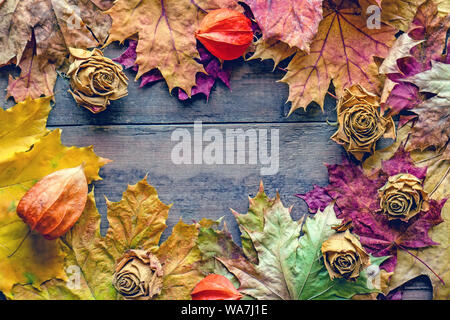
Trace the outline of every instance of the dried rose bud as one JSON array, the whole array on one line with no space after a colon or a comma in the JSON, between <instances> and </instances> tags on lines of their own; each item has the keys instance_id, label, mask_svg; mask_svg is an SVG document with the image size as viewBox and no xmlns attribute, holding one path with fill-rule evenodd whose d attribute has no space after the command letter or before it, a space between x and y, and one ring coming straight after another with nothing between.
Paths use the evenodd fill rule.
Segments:
<instances>
[{"instance_id":1,"label":"dried rose bud","mask_svg":"<svg viewBox=\"0 0 450 320\"><path fill-rule=\"evenodd\" d=\"M429 207L427 193L423 190L422 181L413 175L404 173L391 176L383 187L379 189L380 205L382 212L387 215L389 220L395 220L397 219L406 222L417 214L422 211L427 211Z\"/></svg>"},{"instance_id":2,"label":"dried rose bud","mask_svg":"<svg viewBox=\"0 0 450 320\"><path fill-rule=\"evenodd\" d=\"M88 184L84 172L83 165L74 168L64 169L52 173L46 176L36 183L21 199L17 207L17 214L25 223L29 225L31 230L35 230L49 240L53 240L63 235L74 225L81 215L86 204L88 191Z\"/></svg>"},{"instance_id":3,"label":"dried rose bud","mask_svg":"<svg viewBox=\"0 0 450 320\"><path fill-rule=\"evenodd\" d=\"M144 250L128 250L116 265L115 272L113 278L113 284L117 291L127 300L149 300L153 297L161 292L163 281L163 271L160 263L156 256Z\"/></svg>"},{"instance_id":4,"label":"dried rose bud","mask_svg":"<svg viewBox=\"0 0 450 320\"><path fill-rule=\"evenodd\" d=\"M336 278L343 278L349 280L355 280L358 278L361 271L370 265L370 258L363 248L359 240L348 230L343 233L337 233L333 235L328 239L322 243L321 249L323 256L325 265L331 279L332 281Z\"/></svg>"},{"instance_id":5,"label":"dried rose bud","mask_svg":"<svg viewBox=\"0 0 450 320\"><path fill-rule=\"evenodd\" d=\"M105 110L112 100L117 100L127 95L128 79L124 73L121 65L104 56L102 52L98 49L91 51L80 49L70 48L71 59L75 60L70 66L67 74L70 78L70 82L71 88L70 92L78 104L86 108L95 114Z\"/></svg>"},{"instance_id":6,"label":"dried rose bud","mask_svg":"<svg viewBox=\"0 0 450 320\"><path fill-rule=\"evenodd\" d=\"M250 20L240 12L229 9L223 8L210 11L203 19L198 30L195 33L196 38L204 45L209 52L218 58L224 60L232 60L242 56L253 41L253 33Z\"/></svg>"},{"instance_id":7,"label":"dried rose bud","mask_svg":"<svg viewBox=\"0 0 450 320\"><path fill-rule=\"evenodd\" d=\"M338 131L330 138L341 145L358 160L361 161L365 154L372 154L375 150L376 142L382 137L395 139L395 126L392 117L384 117L380 115L379 106L379 100L377 96L367 91L361 85L356 85L344 90L344 93L338 103L337 112L339 127Z\"/></svg>"},{"instance_id":8,"label":"dried rose bud","mask_svg":"<svg viewBox=\"0 0 450 320\"><path fill-rule=\"evenodd\" d=\"M221 275L215 274L210 274L200 281L196 286L191 293L192 300L240 300L243 296L234 286L229 279Z\"/></svg>"}]
</instances>

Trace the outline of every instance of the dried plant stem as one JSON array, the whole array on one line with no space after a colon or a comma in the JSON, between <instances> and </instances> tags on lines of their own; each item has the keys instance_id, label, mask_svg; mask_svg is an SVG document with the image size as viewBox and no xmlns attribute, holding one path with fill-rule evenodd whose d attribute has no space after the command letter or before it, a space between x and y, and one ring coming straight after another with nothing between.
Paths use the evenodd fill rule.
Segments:
<instances>
[{"instance_id":1,"label":"dried plant stem","mask_svg":"<svg viewBox=\"0 0 450 320\"><path fill-rule=\"evenodd\" d=\"M397 245L399 248L403 250L416 259L420 262L426 267L439 279L441 283L445 286L445 283L441 277L425 262L417 256L415 255L411 252L401 245Z\"/></svg>"},{"instance_id":2,"label":"dried plant stem","mask_svg":"<svg viewBox=\"0 0 450 320\"><path fill-rule=\"evenodd\" d=\"M20 248L24 242L31 233L31 229L29 229L29 230L25 236L21 241L15 250L9 255L8 254L8 258L11 258Z\"/></svg>"},{"instance_id":3,"label":"dried plant stem","mask_svg":"<svg viewBox=\"0 0 450 320\"><path fill-rule=\"evenodd\" d=\"M447 176L450 170L450 166L449 169L448 167L445 173L440 180L436 185L433 190L429 193L430 198L434 192L438 189L441 184Z\"/></svg>"}]
</instances>

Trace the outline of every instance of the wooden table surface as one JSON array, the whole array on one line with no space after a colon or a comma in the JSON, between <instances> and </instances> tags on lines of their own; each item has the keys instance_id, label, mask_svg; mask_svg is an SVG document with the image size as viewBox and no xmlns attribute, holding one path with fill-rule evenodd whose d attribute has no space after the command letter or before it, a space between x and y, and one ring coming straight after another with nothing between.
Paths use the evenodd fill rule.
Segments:
<instances>
[{"instance_id":1,"label":"wooden table surface","mask_svg":"<svg viewBox=\"0 0 450 320\"><path fill-rule=\"evenodd\" d=\"M113 103L106 111L96 115L76 105L71 95L67 92L69 85L68 81L59 77L55 89L56 104L49 115L48 128L63 128L62 139L65 145L83 146L94 145L94 150L98 155L114 160L100 171L103 181L94 183L97 204L102 215L102 232L107 229L105 196L112 201L119 201L128 184L134 184L148 174L150 184L155 186L162 201L167 204L173 203L162 240L166 239L176 222L181 218L188 223L206 217L212 219L224 218L236 242L240 244L238 228L229 208L245 214L248 207L248 196L255 196L261 179L269 195L274 196L277 189L285 206L293 205L293 218L297 219L308 210L306 204L293 194L307 192L316 184L323 186L328 183L328 175L324 163L339 163L342 158L344 150L329 139L336 129L327 124L325 120L336 121L335 102L331 96L327 96L324 114L317 105L308 108L307 112L298 110L288 118L286 116L291 104L286 104L288 89L287 84L276 82L283 77L283 71L277 69L272 72L273 66L271 62L251 61L245 62L241 59L229 63L232 70L231 91L222 83L216 83L208 102L203 95L194 97L191 101L182 102L169 94L166 83L162 81L142 88L134 80L136 73L128 69L126 73L130 79L128 96ZM202 121L204 130L214 127L224 133L227 128L279 129L279 173L272 176L260 176L261 165L175 165L171 160L171 151L176 142L171 142L171 134L177 128L188 128L192 133L193 121ZM428 277L420 277L407 284L404 289L403 299L432 299L431 286ZM9 74L19 75L13 67L6 67L0 70L0 97L4 101ZM112 45L105 50L106 56L113 58L118 56L123 49L118 46ZM1 104L5 109L15 103L11 99Z\"/></svg>"}]
</instances>

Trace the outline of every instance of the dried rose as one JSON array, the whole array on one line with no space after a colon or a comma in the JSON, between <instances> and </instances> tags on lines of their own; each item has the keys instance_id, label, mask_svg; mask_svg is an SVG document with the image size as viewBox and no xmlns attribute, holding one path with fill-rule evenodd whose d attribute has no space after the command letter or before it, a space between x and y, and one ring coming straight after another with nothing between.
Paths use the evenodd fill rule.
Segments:
<instances>
[{"instance_id":1,"label":"dried rose","mask_svg":"<svg viewBox=\"0 0 450 320\"><path fill-rule=\"evenodd\" d=\"M232 60L242 56L253 41L253 32L251 22L247 17L238 11L225 8L210 11L203 19L198 29L195 34L196 38L206 47L209 52L218 58L224 60Z\"/></svg>"},{"instance_id":2,"label":"dried rose","mask_svg":"<svg viewBox=\"0 0 450 320\"><path fill-rule=\"evenodd\" d=\"M104 56L102 52L98 49L91 51L80 49L70 48L70 52L73 62L70 66L67 74L70 78L70 82L71 88L70 92L78 104L86 108L95 114L105 110L112 100L117 100L127 95L128 79L124 73L121 65Z\"/></svg>"},{"instance_id":3,"label":"dried rose","mask_svg":"<svg viewBox=\"0 0 450 320\"><path fill-rule=\"evenodd\" d=\"M153 297L161 292L163 281L163 269L157 257L150 253L144 250L128 250L116 265L113 280L113 284L117 291L127 300L149 300Z\"/></svg>"},{"instance_id":4,"label":"dried rose","mask_svg":"<svg viewBox=\"0 0 450 320\"><path fill-rule=\"evenodd\" d=\"M427 211L429 208L427 193L423 190L422 181L414 175L403 173L389 177L385 185L379 189L380 202L380 206L383 213L386 214L389 220L395 220L397 219L406 222L417 214L422 211Z\"/></svg>"},{"instance_id":5,"label":"dried rose","mask_svg":"<svg viewBox=\"0 0 450 320\"><path fill-rule=\"evenodd\" d=\"M358 160L361 161L366 153L372 154L375 150L376 142L382 137L395 139L395 126L392 117L384 117L380 115L379 106L379 100L377 96L367 91L361 85L355 85L345 90L338 103L337 112L339 127L338 131L330 138L341 145Z\"/></svg>"},{"instance_id":6,"label":"dried rose","mask_svg":"<svg viewBox=\"0 0 450 320\"><path fill-rule=\"evenodd\" d=\"M325 265L331 279L332 281L336 278L343 278L349 280L356 280L362 270L370 265L370 258L363 248L359 240L348 230L343 233L338 233L334 234L328 239L322 243L321 249L323 256Z\"/></svg>"},{"instance_id":7,"label":"dried rose","mask_svg":"<svg viewBox=\"0 0 450 320\"><path fill-rule=\"evenodd\" d=\"M88 184L84 172L83 165L74 168L64 169L48 175L36 183L21 199L17 207L17 214L23 221L29 225L31 230L35 230L44 236L47 240L53 240L63 235L74 225L81 215L86 204L88 191Z\"/></svg>"},{"instance_id":8,"label":"dried rose","mask_svg":"<svg viewBox=\"0 0 450 320\"><path fill-rule=\"evenodd\" d=\"M229 279L224 276L216 274L210 274L207 276L198 283L191 293L192 300L240 300L243 296L234 286Z\"/></svg>"}]
</instances>

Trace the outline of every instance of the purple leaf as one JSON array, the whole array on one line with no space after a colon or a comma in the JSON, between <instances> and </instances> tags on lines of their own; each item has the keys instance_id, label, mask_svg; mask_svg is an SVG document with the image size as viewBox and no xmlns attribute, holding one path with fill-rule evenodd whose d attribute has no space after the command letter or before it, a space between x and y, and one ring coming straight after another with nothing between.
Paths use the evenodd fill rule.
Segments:
<instances>
[{"instance_id":1,"label":"purple leaf","mask_svg":"<svg viewBox=\"0 0 450 320\"><path fill-rule=\"evenodd\" d=\"M311 212L315 212L330 203L332 199L335 200L335 209L337 217L345 222L351 220L353 228L352 232L358 235L365 249L374 256L391 256L381 266L388 272L393 272L397 259L397 251L400 246L409 249L421 248L436 244L428 235L429 228L442 222L441 213L445 200L438 202L434 200L429 200L429 210L421 212L406 222L395 220L390 221L381 211L380 207L378 190L387 182L388 177L400 173L408 173L414 175L420 179L425 179L427 167L422 168L416 167L408 152L401 148L390 159L382 162L382 168L367 174L357 165L345 158L341 164L327 165L329 177L329 185L325 187L314 186L313 190L305 194L296 195L305 200Z\"/></svg>"},{"instance_id":2,"label":"purple leaf","mask_svg":"<svg viewBox=\"0 0 450 320\"><path fill-rule=\"evenodd\" d=\"M196 85L192 89L191 95L193 96L197 94L204 94L208 100L213 86L217 79L219 79L230 89L230 78L231 74L230 70L223 67L218 59L212 55L198 42L197 47L200 57L197 61L202 64L207 74L203 73L197 73L196 78ZM138 67L135 63L137 55L136 52L137 41L129 40L128 43L128 47L118 58L112 59L127 68L131 68L137 72ZM164 79L158 69L154 69L141 76L140 89L146 85ZM177 87L178 93L177 95L180 100L186 100L190 97L182 90Z\"/></svg>"}]
</instances>

